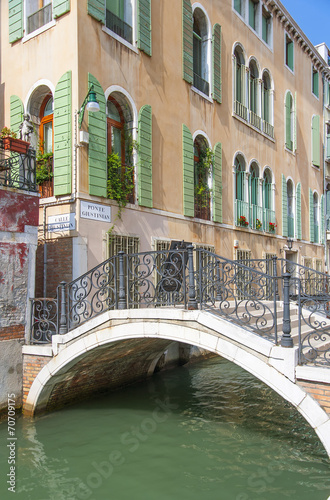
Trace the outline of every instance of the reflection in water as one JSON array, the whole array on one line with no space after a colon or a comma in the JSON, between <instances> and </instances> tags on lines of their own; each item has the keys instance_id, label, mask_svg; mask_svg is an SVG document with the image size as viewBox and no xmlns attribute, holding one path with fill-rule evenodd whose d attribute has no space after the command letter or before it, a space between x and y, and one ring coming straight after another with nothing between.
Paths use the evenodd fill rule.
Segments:
<instances>
[{"instance_id":1,"label":"reflection in water","mask_svg":"<svg viewBox=\"0 0 330 500\"><path fill-rule=\"evenodd\" d=\"M77 499L152 500L276 500L288 498L295 500L326 500L330 492L329 461L314 432L297 412L264 384L234 365L217 357L204 362L157 374L152 379L98 399L32 420L20 418L17 422L18 456L17 492L15 498L27 500L73 500ZM1 472L0 483L1 498L8 498L5 473L8 467L5 447L1 446L0 457ZM5 442L7 428L0 424L0 442Z\"/></svg>"}]
</instances>

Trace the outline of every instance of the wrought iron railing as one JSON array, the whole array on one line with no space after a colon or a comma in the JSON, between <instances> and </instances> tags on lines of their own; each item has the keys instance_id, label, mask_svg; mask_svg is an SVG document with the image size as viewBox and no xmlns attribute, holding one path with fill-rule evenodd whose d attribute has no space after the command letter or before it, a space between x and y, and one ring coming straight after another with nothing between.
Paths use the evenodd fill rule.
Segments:
<instances>
[{"instance_id":1,"label":"wrought iron railing","mask_svg":"<svg viewBox=\"0 0 330 500\"><path fill-rule=\"evenodd\" d=\"M259 206L252 204L250 206L250 219L251 223L250 225L252 229L262 230L264 229L263 222L263 208Z\"/></svg>"},{"instance_id":2,"label":"wrought iron railing","mask_svg":"<svg viewBox=\"0 0 330 500\"><path fill-rule=\"evenodd\" d=\"M119 36L127 41L132 44L133 42L133 34L132 27L127 23L113 13L107 9L106 12L106 27L115 33Z\"/></svg>"},{"instance_id":3,"label":"wrought iron railing","mask_svg":"<svg viewBox=\"0 0 330 500\"><path fill-rule=\"evenodd\" d=\"M244 227L249 227L249 223L250 223L249 219L250 215L249 210L249 204L248 202L236 199L235 202L235 215L236 225ZM243 223L241 217L245 218L245 222Z\"/></svg>"},{"instance_id":4,"label":"wrought iron railing","mask_svg":"<svg viewBox=\"0 0 330 500\"><path fill-rule=\"evenodd\" d=\"M22 154L3 150L2 142L0 140L0 186L11 187L32 192L38 191L38 187L36 184L36 155L35 150L29 148L26 154Z\"/></svg>"},{"instance_id":5,"label":"wrought iron railing","mask_svg":"<svg viewBox=\"0 0 330 500\"><path fill-rule=\"evenodd\" d=\"M32 14L32 15L28 16L27 21L27 34L29 34L34 31L38 29L48 23L52 20L52 3L48 4Z\"/></svg>"},{"instance_id":6,"label":"wrought iron railing","mask_svg":"<svg viewBox=\"0 0 330 500\"><path fill-rule=\"evenodd\" d=\"M220 316L275 343L292 348L291 323L292 318L299 348L299 362L322 366L330 366L330 278L325 274L277 257L244 261L226 259L204 249L190 246L184 249L155 251L127 255L121 252L70 283L60 283L56 299L32 299L31 343L50 343L52 335L65 333L107 310L156 307L182 307L186 309L204 309ZM295 312L290 311L290 301L295 303L291 307Z\"/></svg>"},{"instance_id":7,"label":"wrought iron railing","mask_svg":"<svg viewBox=\"0 0 330 500\"><path fill-rule=\"evenodd\" d=\"M201 76L194 72L193 75L193 86L204 94L208 96L209 94L209 82L203 79Z\"/></svg>"}]
</instances>

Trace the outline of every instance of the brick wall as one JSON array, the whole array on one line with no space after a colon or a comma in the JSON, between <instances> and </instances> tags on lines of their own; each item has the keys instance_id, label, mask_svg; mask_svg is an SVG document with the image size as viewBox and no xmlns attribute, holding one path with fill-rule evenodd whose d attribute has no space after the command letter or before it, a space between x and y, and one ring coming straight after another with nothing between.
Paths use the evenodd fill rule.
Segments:
<instances>
[{"instance_id":1,"label":"brick wall","mask_svg":"<svg viewBox=\"0 0 330 500\"><path fill-rule=\"evenodd\" d=\"M314 398L330 416L330 384L323 383L317 382L311 382L299 380L298 385L300 386Z\"/></svg>"},{"instance_id":2,"label":"brick wall","mask_svg":"<svg viewBox=\"0 0 330 500\"><path fill-rule=\"evenodd\" d=\"M24 325L20 324L16 324L18 325L13 325L6 327L0 328L0 341L5 340L23 339L24 337L25 329Z\"/></svg>"},{"instance_id":3,"label":"brick wall","mask_svg":"<svg viewBox=\"0 0 330 500\"><path fill-rule=\"evenodd\" d=\"M71 282L72 278L72 268L73 264L72 259L72 238L66 237L65 237L54 240L49 240L45 243L39 242L37 250L36 275L36 297L45 297L55 298L57 287L61 281ZM46 246L47 261L46 274L46 293L44 293L44 258L45 244Z\"/></svg>"},{"instance_id":4,"label":"brick wall","mask_svg":"<svg viewBox=\"0 0 330 500\"><path fill-rule=\"evenodd\" d=\"M48 356L28 355L25 354L23 358L23 406L25 402L32 384L34 380L43 367L52 359Z\"/></svg>"}]
</instances>

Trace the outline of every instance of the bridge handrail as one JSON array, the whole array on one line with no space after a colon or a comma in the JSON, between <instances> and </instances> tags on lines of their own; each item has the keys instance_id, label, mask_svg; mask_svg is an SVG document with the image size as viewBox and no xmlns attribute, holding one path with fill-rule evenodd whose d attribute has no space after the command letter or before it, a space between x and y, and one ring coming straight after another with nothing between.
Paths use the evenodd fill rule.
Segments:
<instances>
[{"instance_id":1,"label":"bridge handrail","mask_svg":"<svg viewBox=\"0 0 330 500\"><path fill-rule=\"evenodd\" d=\"M330 322L323 322L330 300L323 301L323 317L319 297L307 293L309 290L302 279L298 277L291 278L290 273L284 272L279 276L277 270L279 260L283 271L289 270L285 259L257 259L250 261L231 260L204 249L190 247L183 249L152 251L127 254L120 252L115 256L108 259L69 283L60 283L56 299L33 299L32 304L33 315L32 320L31 342L39 343L51 341L51 336L56 333L63 334L107 310L133 308L156 307L182 307L188 309L203 309L219 315L277 344L288 347L292 346L290 315L290 300L294 300L299 311L299 350L302 363L306 362L318 364L321 356L321 364L330 364L328 344L320 348L311 340L316 334L320 340L329 338ZM278 318L278 309L279 297L283 306L283 318ZM310 331L302 336L302 325L308 325ZM283 333L279 340L279 325L281 325ZM298 290L298 299L293 293L293 289Z\"/></svg>"}]
</instances>

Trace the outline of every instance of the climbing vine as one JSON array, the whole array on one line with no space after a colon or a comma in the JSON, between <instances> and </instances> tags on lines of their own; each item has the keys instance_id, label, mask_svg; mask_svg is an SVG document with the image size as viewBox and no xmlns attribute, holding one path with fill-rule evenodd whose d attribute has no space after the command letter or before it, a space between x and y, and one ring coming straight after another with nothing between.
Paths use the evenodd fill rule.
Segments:
<instances>
[{"instance_id":1,"label":"climbing vine","mask_svg":"<svg viewBox=\"0 0 330 500\"><path fill-rule=\"evenodd\" d=\"M209 195L212 191L209 186L208 183L212 170L212 166L213 162L214 154L211 149L207 148L201 148L199 151L199 159L195 166L195 200L197 204L201 207L206 207L208 203Z\"/></svg>"}]
</instances>

